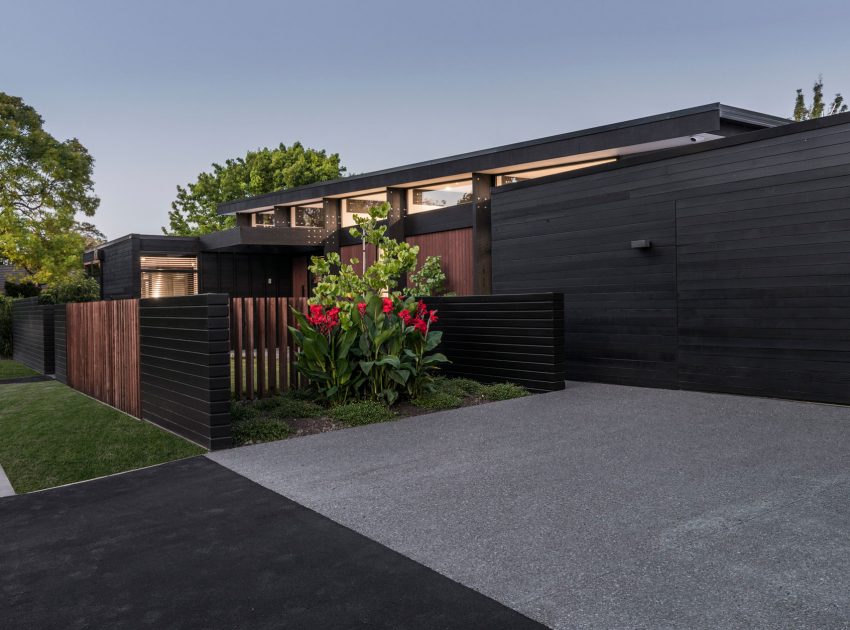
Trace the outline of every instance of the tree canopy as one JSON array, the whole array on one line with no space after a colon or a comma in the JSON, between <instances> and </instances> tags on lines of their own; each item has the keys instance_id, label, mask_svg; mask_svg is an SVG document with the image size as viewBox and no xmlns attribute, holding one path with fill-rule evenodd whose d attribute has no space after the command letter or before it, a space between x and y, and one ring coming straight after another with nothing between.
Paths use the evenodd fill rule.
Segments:
<instances>
[{"instance_id":1,"label":"tree canopy","mask_svg":"<svg viewBox=\"0 0 850 630\"><path fill-rule=\"evenodd\" d=\"M196 181L185 186L177 186L177 196L169 213L169 228L163 227L163 233L184 236L204 234L233 227L234 217L217 215L218 204L247 197L340 177L345 171L338 154L327 154L325 150L305 148L299 141L288 147L282 143L275 149L264 148L248 152L244 158L227 159L224 165L213 163L211 172L200 173Z\"/></svg>"},{"instance_id":2,"label":"tree canopy","mask_svg":"<svg viewBox=\"0 0 850 630\"><path fill-rule=\"evenodd\" d=\"M20 98L0 92L0 257L32 274L38 282L48 282L81 271L81 255L87 245L104 238L91 223L78 221L76 216L90 217L94 215L100 201L93 191L93 159L86 149L76 138L60 141L45 131L43 118Z\"/></svg>"},{"instance_id":3,"label":"tree canopy","mask_svg":"<svg viewBox=\"0 0 850 630\"><path fill-rule=\"evenodd\" d=\"M844 98L840 93L836 93L832 101L828 103L824 100L823 91L823 80L820 75L813 87L813 93L811 106L807 106L802 89L797 89L793 117L794 121L800 121L819 118L848 111L848 105L844 103Z\"/></svg>"}]
</instances>

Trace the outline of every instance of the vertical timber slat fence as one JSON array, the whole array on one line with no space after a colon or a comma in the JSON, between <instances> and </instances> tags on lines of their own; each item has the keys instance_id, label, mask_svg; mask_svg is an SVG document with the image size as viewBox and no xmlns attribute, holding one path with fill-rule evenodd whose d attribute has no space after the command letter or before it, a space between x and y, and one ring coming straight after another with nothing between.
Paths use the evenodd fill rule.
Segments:
<instances>
[{"instance_id":1,"label":"vertical timber slat fence","mask_svg":"<svg viewBox=\"0 0 850 630\"><path fill-rule=\"evenodd\" d=\"M290 308L294 308L303 313L308 313L307 298L267 298L237 297L230 300L231 349L233 354L233 392L236 399L250 399L270 396L303 386L303 381L294 369L295 347L288 328L292 321Z\"/></svg>"},{"instance_id":2,"label":"vertical timber slat fence","mask_svg":"<svg viewBox=\"0 0 850 630\"><path fill-rule=\"evenodd\" d=\"M139 361L139 303L137 299L66 304L65 323L67 384L71 387L136 417L141 417L141 403Z\"/></svg>"}]
</instances>

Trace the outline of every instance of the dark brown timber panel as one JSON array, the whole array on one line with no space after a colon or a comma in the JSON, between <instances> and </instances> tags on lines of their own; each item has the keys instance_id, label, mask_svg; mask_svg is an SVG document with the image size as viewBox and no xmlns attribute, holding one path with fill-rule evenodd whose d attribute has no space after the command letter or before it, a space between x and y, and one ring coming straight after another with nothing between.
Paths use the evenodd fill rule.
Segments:
<instances>
[{"instance_id":1,"label":"dark brown timber panel","mask_svg":"<svg viewBox=\"0 0 850 630\"><path fill-rule=\"evenodd\" d=\"M563 298L562 294L535 294L450 297L430 297L425 299L429 307L439 310L439 321L435 329L443 331L443 341L440 349L453 362L443 369L446 374L467 377L486 382L510 381L523 385L534 391L551 391L564 389L564 339Z\"/></svg>"},{"instance_id":2,"label":"dark brown timber panel","mask_svg":"<svg viewBox=\"0 0 850 630\"><path fill-rule=\"evenodd\" d=\"M850 403L850 113L647 156L631 158L578 175L558 177L496 189L493 195L493 232L494 290L498 293L532 289L564 291L566 304L567 378ZM651 249L631 249L630 242L641 239L651 240Z\"/></svg>"},{"instance_id":3,"label":"dark brown timber panel","mask_svg":"<svg viewBox=\"0 0 850 630\"><path fill-rule=\"evenodd\" d=\"M471 228L460 229L406 237L407 243L420 247L417 266L421 266L429 256L440 256L442 269L446 276L446 290L461 296L473 294L473 271L472 232Z\"/></svg>"},{"instance_id":4,"label":"dark brown timber panel","mask_svg":"<svg viewBox=\"0 0 850 630\"><path fill-rule=\"evenodd\" d=\"M225 448L231 445L230 408L230 362L228 296L224 294L203 294L184 297L141 299L140 304L140 329L142 417L211 449Z\"/></svg>"},{"instance_id":5,"label":"dark brown timber panel","mask_svg":"<svg viewBox=\"0 0 850 630\"><path fill-rule=\"evenodd\" d=\"M44 374L52 374L54 370L54 305L40 305L37 297L16 300L13 304L13 358L34 370Z\"/></svg>"},{"instance_id":6,"label":"dark brown timber panel","mask_svg":"<svg viewBox=\"0 0 850 630\"><path fill-rule=\"evenodd\" d=\"M135 299L68 304L57 308L65 310L66 324L67 371L67 385L136 417L141 417L141 405L139 363L139 301Z\"/></svg>"}]
</instances>

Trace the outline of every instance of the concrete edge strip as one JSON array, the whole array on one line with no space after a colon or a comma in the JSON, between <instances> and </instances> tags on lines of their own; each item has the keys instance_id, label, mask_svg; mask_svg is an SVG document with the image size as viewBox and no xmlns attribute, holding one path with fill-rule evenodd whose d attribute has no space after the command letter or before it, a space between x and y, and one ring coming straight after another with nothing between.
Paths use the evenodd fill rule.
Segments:
<instances>
[{"instance_id":1,"label":"concrete edge strip","mask_svg":"<svg viewBox=\"0 0 850 630\"><path fill-rule=\"evenodd\" d=\"M1 465L0 466L0 498L5 497L17 495L9 479Z\"/></svg>"}]
</instances>

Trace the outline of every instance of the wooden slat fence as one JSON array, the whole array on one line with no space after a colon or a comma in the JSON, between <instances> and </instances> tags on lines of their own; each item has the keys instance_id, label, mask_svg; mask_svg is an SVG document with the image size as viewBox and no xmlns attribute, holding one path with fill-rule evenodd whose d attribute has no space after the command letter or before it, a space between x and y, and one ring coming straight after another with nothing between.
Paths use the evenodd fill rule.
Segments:
<instances>
[{"instance_id":1,"label":"wooden slat fence","mask_svg":"<svg viewBox=\"0 0 850 630\"><path fill-rule=\"evenodd\" d=\"M294 368L295 349L288 328L292 323L292 307L306 314L308 307L306 298L246 298L232 298L230 307L231 345L233 356L233 394L238 399L263 398L300 387L305 384Z\"/></svg>"},{"instance_id":2,"label":"wooden slat fence","mask_svg":"<svg viewBox=\"0 0 850 630\"><path fill-rule=\"evenodd\" d=\"M67 381L69 386L134 416L141 417L139 330L139 301L135 299L66 304Z\"/></svg>"}]
</instances>

